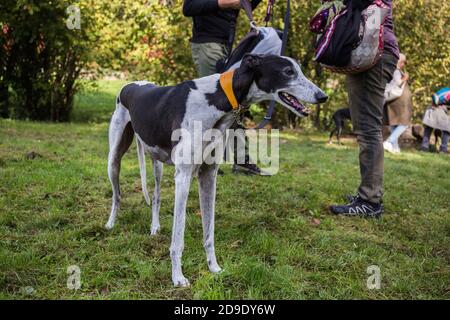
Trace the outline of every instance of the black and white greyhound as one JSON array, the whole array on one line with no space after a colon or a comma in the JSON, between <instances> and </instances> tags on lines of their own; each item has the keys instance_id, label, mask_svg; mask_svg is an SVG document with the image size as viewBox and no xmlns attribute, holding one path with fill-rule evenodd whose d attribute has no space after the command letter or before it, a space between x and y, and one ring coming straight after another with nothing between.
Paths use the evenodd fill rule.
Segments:
<instances>
[{"instance_id":1,"label":"black and white greyhound","mask_svg":"<svg viewBox=\"0 0 450 320\"><path fill-rule=\"evenodd\" d=\"M160 227L159 219L160 203L160 187L163 169L163 163L175 165L175 193L174 216L170 254L172 262L172 279L175 286L189 286L189 281L183 276L181 259L184 246L185 213L190 184L193 176L198 176L200 201L202 216L204 246L210 271L216 273L222 271L216 260L214 241L214 214L216 191L216 179L218 164L196 164L176 163L171 156L176 149L183 148L183 143L193 143L187 139L173 142L172 133L176 130L182 128L190 132L194 131L194 122L202 122L202 130L217 129L224 134L234 121L234 104L244 105L265 100L275 100L299 116L307 116L310 110L299 101L317 104L327 100L327 95L302 74L299 64L291 58L274 55L261 55L247 54L243 59L241 66L233 71L230 78L231 97L222 83L222 74L217 74L181 83L174 86L159 87L145 81L129 83L122 88L118 94L116 108L111 120L109 131L109 144L108 173L113 192L111 213L105 228L111 229L115 221L120 201L119 178L121 159L130 146L135 134L137 141L137 146L144 196L150 205L146 187L144 152L149 154L153 161L153 168L155 179L155 188L153 196L151 234L156 234ZM209 143L203 141L199 144L203 151Z\"/></svg>"}]
</instances>

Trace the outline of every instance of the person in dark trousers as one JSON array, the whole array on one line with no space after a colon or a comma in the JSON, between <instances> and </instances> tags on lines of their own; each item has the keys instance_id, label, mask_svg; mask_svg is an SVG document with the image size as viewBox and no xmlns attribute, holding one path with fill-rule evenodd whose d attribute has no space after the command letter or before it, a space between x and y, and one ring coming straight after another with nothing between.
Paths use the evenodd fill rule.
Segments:
<instances>
[{"instance_id":1,"label":"person in dark trousers","mask_svg":"<svg viewBox=\"0 0 450 320\"><path fill-rule=\"evenodd\" d=\"M183 14L188 17L192 17L193 21L191 44L192 55L199 77L204 77L212 74L217 73L216 65L218 61L225 58L229 55L234 39L236 28L236 21L241 8L240 4L240 0L184 0L183 9ZM246 148L245 163L237 164L237 150L235 150L235 162L233 166L233 172L242 172L248 174L261 174L261 170L254 164L250 164L248 153L247 146ZM235 122L230 129L245 129L243 126ZM261 1L260 0L251 0L253 10Z\"/></svg>"},{"instance_id":2,"label":"person in dark trousers","mask_svg":"<svg viewBox=\"0 0 450 320\"><path fill-rule=\"evenodd\" d=\"M384 25L384 54L377 64L372 68L364 72L347 76L347 84L350 110L353 127L360 148L359 155L360 172L361 180L357 195L348 197L350 203L343 205L334 205L329 208L333 213L350 216L378 217L382 214L383 208L382 204L384 164L384 155L382 129L383 119L384 92L387 83L391 80L399 58L399 47L394 31L394 26L392 16L392 0L382 0L390 8L387 19Z\"/></svg>"}]
</instances>

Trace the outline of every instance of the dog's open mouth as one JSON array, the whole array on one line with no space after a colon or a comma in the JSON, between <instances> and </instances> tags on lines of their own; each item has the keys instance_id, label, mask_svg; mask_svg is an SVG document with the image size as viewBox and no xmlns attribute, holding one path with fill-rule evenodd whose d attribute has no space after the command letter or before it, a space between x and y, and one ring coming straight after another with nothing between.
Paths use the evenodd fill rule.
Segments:
<instances>
[{"instance_id":1,"label":"dog's open mouth","mask_svg":"<svg viewBox=\"0 0 450 320\"><path fill-rule=\"evenodd\" d=\"M286 92L282 91L278 93L278 94L281 100L303 116L307 116L311 113L310 109L305 106L300 102L299 102L297 98Z\"/></svg>"}]
</instances>

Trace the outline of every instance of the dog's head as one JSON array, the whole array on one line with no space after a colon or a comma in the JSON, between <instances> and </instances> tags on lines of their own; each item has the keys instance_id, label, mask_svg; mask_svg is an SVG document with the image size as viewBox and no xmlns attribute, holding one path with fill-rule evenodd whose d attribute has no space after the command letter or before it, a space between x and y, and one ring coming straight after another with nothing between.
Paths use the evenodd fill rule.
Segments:
<instances>
[{"instance_id":1,"label":"dog's head","mask_svg":"<svg viewBox=\"0 0 450 320\"><path fill-rule=\"evenodd\" d=\"M274 100L276 101L299 116L304 117L309 115L310 111L303 103L309 103L316 104L325 102L328 98L326 94L309 80L304 76L298 63L293 59L288 57L273 55L264 55L246 54L243 59L239 71L242 76L243 82L247 82L248 87L248 91L245 99L247 103L252 103L267 100Z\"/></svg>"}]
</instances>

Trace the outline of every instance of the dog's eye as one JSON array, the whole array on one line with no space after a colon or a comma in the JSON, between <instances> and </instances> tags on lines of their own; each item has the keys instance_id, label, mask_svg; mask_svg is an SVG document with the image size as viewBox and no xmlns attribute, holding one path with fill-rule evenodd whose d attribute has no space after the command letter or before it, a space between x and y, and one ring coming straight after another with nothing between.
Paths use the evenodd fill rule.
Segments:
<instances>
[{"instance_id":1,"label":"dog's eye","mask_svg":"<svg viewBox=\"0 0 450 320\"><path fill-rule=\"evenodd\" d=\"M295 70L292 68L289 67L284 69L284 74L290 77L294 76L295 74Z\"/></svg>"}]
</instances>

